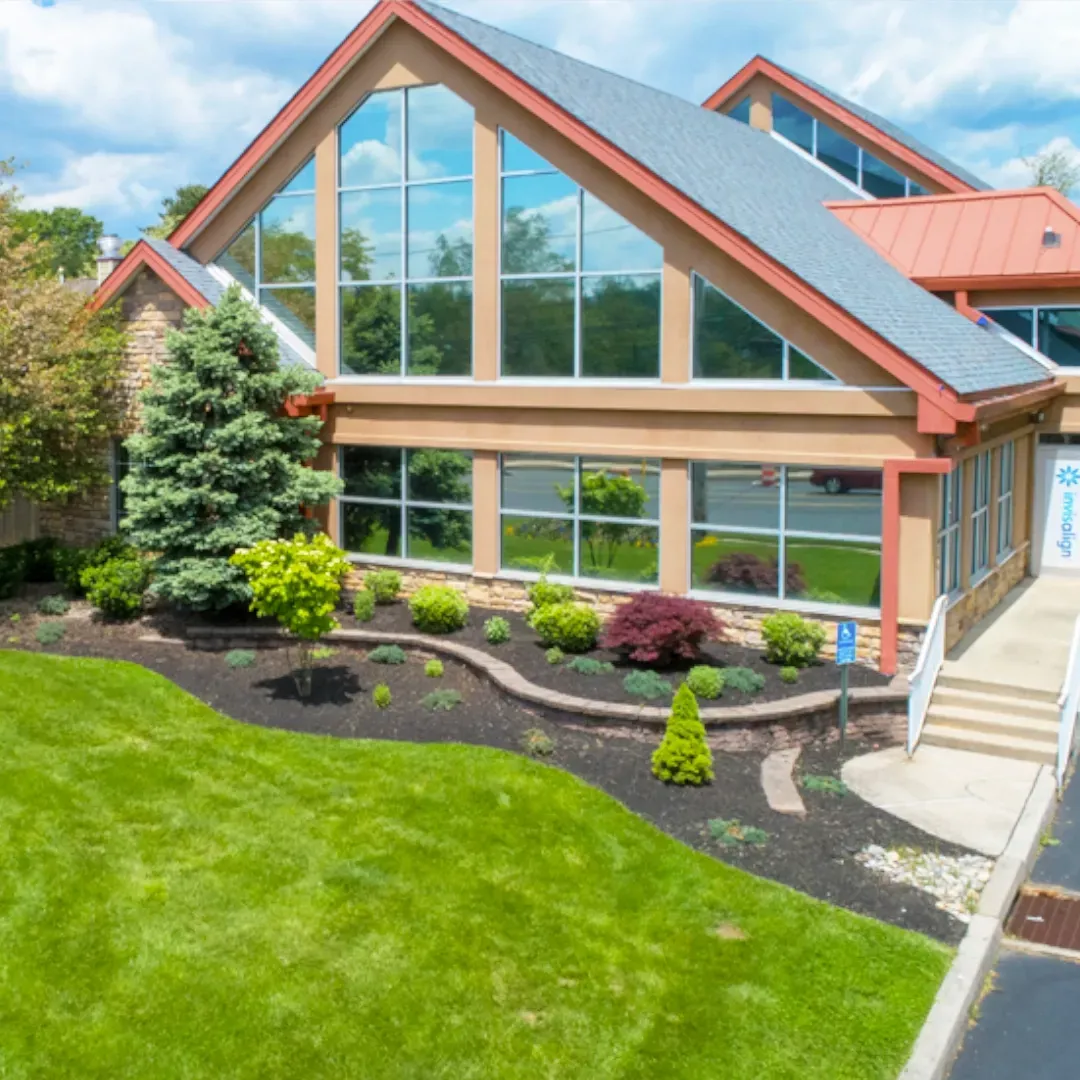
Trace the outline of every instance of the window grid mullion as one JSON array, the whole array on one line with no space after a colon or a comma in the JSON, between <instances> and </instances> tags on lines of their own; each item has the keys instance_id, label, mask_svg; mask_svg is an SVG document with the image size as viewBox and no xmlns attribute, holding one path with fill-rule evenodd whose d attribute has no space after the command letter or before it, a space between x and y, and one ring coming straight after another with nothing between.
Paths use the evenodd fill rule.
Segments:
<instances>
[{"instance_id":1,"label":"window grid mullion","mask_svg":"<svg viewBox=\"0 0 1080 1080\"><path fill-rule=\"evenodd\" d=\"M409 558L407 505L410 494L408 487L407 452L405 448L400 449L400 481L402 496L400 511L400 546L402 557Z\"/></svg>"},{"instance_id":2,"label":"window grid mullion","mask_svg":"<svg viewBox=\"0 0 1080 1080\"><path fill-rule=\"evenodd\" d=\"M780 466L780 492L778 521L779 537L778 568L777 595L782 600L786 598L786 537L785 533L787 512L787 476L788 466Z\"/></svg>"}]
</instances>

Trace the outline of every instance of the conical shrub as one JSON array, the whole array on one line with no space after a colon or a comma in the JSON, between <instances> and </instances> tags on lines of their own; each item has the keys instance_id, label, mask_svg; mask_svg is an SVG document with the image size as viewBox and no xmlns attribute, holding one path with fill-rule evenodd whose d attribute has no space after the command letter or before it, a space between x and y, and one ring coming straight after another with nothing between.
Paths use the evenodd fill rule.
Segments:
<instances>
[{"instance_id":1,"label":"conical shrub","mask_svg":"<svg viewBox=\"0 0 1080 1080\"><path fill-rule=\"evenodd\" d=\"M700 786L713 780L712 753L706 741L706 733L700 718L696 699L690 688L683 683L676 693L666 727L664 738L652 756L652 772L662 781L682 785Z\"/></svg>"}]
</instances>

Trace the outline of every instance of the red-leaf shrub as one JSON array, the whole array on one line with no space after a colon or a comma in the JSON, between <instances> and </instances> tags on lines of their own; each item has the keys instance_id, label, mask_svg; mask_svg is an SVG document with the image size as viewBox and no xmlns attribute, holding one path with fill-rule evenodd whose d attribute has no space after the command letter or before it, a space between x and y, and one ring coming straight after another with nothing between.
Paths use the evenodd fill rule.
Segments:
<instances>
[{"instance_id":1,"label":"red-leaf shrub","mask_svg":"<svg viewBox=\"0 0 1080 1080\"><path fill-rule=\"evenodd\" d=\"M747 552L733 552L721 558L706 572L706 581L721 585L732 591L772 594L777 595L779 570L777 560L766 560ZM788 563L786 570L786 595L790 597L805 592L806 585L800 566L796 563Z\"/></svg>"},{"instance_id":2,"label":"red-leaf shrub","mask_svg":"<svg viewBox=\"0 0 1080 1080\"><path fill-rule=\"evenodd\" d=\"M605 647L625 652L631 660L652 663L662 666L671 662L676 657L692 660L698 657L701 644L706 640L719 636L724 627L711 608L701 601L650 592L641 592L627 603L619 606L604 632L603 643Z\"/></svg>"}]
</instances>

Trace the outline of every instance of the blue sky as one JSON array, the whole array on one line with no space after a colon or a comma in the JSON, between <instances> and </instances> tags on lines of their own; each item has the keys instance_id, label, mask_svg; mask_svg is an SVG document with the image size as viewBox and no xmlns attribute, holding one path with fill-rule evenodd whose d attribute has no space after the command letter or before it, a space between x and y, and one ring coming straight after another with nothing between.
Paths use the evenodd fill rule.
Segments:
<instances>
[{"instance_id":1,"label":"blue sky","mask_svg":"<svg viewBox=\"0 0 1080 1080\"><path fill-rule=\"evenodd\" d=\"M446 5L575 56L700 102L757 51L882 113L998 186L1017 186L1026 181L1024 158L1051 144L1080 145L1080 11L1078 0L448 0ZM184 182L212 183L371 6L371 0L0 0L0 158L14 157L23 167L18 180L28 206L76 205L102 218L108 229L129 238L156 218L160 198Z\"/></svg>"}]
</instances>

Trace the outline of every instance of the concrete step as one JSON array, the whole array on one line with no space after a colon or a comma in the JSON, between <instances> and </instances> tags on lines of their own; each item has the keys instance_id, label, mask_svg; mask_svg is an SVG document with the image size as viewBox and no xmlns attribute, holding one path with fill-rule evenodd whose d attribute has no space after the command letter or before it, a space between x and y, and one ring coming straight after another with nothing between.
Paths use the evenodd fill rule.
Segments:
<instances>
[{"instance_id":1,"label":"concrete step","mask_svg":"<svg viewBox=\"0 0 1080 1080\"><path fill-rule=\"evenodd\" d=\"M1016 692L1007 695L943 686L939 682L932 697L932 706L937 705L960 708L1015 717L1028 717L1057 723L1059 715L1056 703L1025 697Z\"/></svg>"},{"instance_id":2,"label":"concrete step","mask_svg":"<svg viewBox=\"0 0 1080 1080\"><path fill-rule=\"evenodd\" d=\"M1059 726L1057 720L1038 719L1031 717L1000 714L976 708L963 707L939 703L936 694L927 715L927 721L947 727L1049 743L1056 749Z\"/></svg>"},{"instance_id":3,"label":"concrete step","mask_svg":"<svg viewBox=\"0 0 1080 1080\"><path fill-rule=\"evenodd\" d=\"M941 687L1015 698L1020 697L1031 700L1056 704L1059 692L1049 690L1021 687L1008 684L996 683L991 680L952 674L947 665L941 669L936 683L936 687Z\"/></svg>"},{"instance_id":4,"label":"concrete step","mask_svg":"<svg viewBox=\"0 0 1080 1080\"><path fill-rule=\"evenodd\" d=\"M1046 742L954 728L928 722L923 731L921 743L1002 757L1031 761L1052 766L1056 761L1056 748Z\"/></svg>"}]
</instances>

